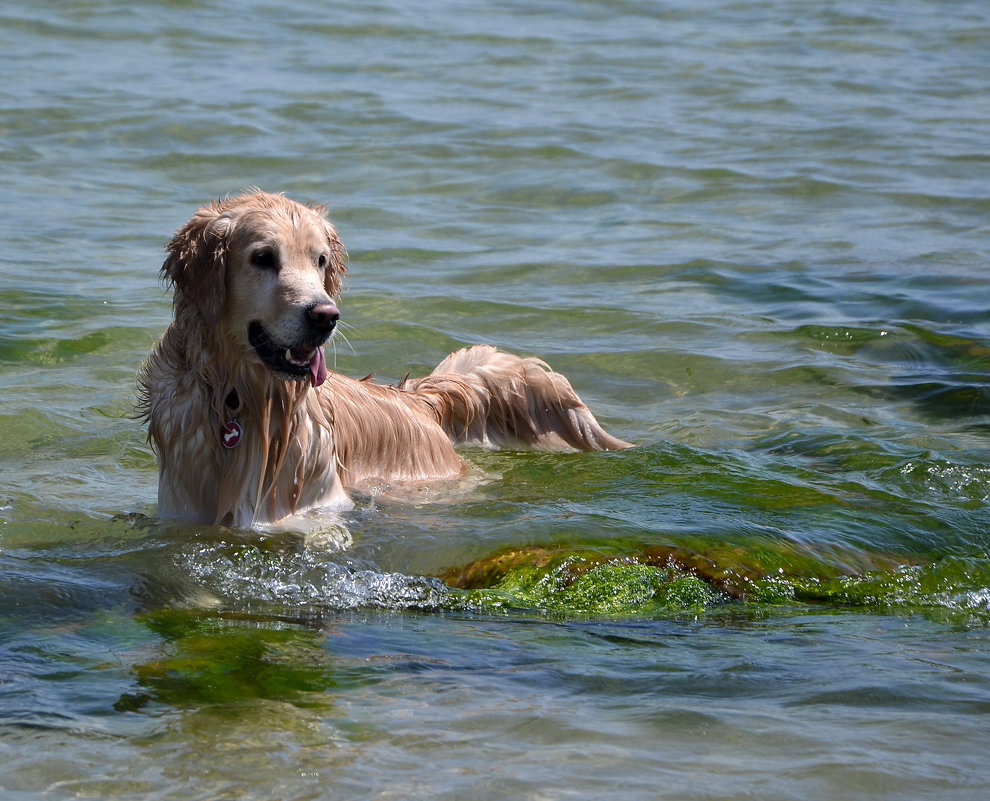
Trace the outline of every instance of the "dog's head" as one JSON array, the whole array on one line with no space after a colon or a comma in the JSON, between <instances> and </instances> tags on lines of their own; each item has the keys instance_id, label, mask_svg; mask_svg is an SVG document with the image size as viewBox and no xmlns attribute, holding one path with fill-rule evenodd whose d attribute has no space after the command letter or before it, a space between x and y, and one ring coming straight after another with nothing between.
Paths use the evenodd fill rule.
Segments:
<instances>
[{"instance_id":1,"label":"dog's head","mask_svg":"<svg viewBox=\"0 0 990 801\"><path fill-rule=\"evenodd\" d=\"M342 278L346 273L344 249L333 226L325 219L322 207L307 207L280 195L256 192L233 197L202 207L176 234L167 247L168 255L162 267L163 276L175 286L177 315L180 308L198 317L203 325L216 328L218 336L224 336L236 352L248 352L281 379L309 379L317 386L327 377L322 347L336 328L339 313L332 298L340 292Z\"/></svg>"}]
</instances>

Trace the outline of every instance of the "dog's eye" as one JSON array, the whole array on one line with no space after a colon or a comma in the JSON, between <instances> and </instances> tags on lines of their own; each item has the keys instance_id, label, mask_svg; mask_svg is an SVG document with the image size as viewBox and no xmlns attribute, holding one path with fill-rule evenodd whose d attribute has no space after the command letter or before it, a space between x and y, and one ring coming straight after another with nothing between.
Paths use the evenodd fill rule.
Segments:
<instances>
[{"instance_id":1,"label":"dog's eye","mask_svg":"<svg viewBox=\"0 0 990 801\"><path fill-rule=\"evenodd\" d=\"M251 264L259 269L270 270L277 270L278 264L275 253L271 249L264 248L256 251L251 255Z\"/></svg>"},{"instance_id":2,"label":"dog's eye","mask_svg":"<svg viewBox=\"0 0 990 801\"><path fill-rule=\"evenodd\" d=\"M318 266L320 270L325 270L328 262L328 258L325 254L321 254L318 259Z\"/></svg>"}]
</instances>

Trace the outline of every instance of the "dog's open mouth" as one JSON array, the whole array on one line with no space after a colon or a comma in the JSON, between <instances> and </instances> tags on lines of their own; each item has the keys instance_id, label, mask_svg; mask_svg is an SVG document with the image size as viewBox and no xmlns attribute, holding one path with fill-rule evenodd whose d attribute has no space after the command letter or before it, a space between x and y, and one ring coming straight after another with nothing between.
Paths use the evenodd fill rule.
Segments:
<instances>
[{"instance_id":1,"label":"dog's open mouth","mask_svg":"<svg viewBox=\"0 0 990 801\"><path fill-rule=\"evenodd\" d=\"M248 326L248 339L256 354L268 368L281 377L296 380L302 380L308 377L315 388L326 381L327 373L323 344L318 342L291 346L282 345L274 341L269 333L260 322L254 321Z\"/></svg>"}]
</instances>

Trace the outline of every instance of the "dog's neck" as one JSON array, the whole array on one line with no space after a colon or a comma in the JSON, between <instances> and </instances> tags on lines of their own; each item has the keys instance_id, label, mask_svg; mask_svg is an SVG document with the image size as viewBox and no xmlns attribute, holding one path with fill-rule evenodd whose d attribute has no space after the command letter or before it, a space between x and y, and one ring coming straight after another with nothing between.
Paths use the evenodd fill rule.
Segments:
<instances>
[{"instance_id":1,"label":"dog's neck","mask_svg":"<svg viewBox=\"0 0 990 801\"><path fill-rule=\"evenodd\" d=\"M149 362L146 386L149 390L162 375L173 390L167 397L148 394L145 406L151 438L167 475L172 503L159 499L177 517L237 526L276 520L340 494L330 415L308 382L280 380L241 347L217 337L202 336L207 327L172 325ZM231 447L224 447L225 428L234 420L241 429ZM179 475L182 465L187 472L195 464L196 475Z\"/></svg>"}]
</instances>

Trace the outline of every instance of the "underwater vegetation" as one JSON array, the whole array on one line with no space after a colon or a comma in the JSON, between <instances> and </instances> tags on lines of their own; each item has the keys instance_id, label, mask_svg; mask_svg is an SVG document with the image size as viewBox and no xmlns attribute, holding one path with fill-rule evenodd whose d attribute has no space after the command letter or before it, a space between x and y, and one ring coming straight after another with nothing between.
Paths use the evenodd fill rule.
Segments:
<instances>
[{"instance_id":1,"label":"underwater vegetation","mask_svg":"<svg viewBox=\"0 0 990 801\"><path fill-rule=\"evenodd\" d=\"M921 612L939 617L976 622L989 620L990 561L977 557L946 556L932 563L892 554L832 553L827 560L806 546L752 546L722 544L695 551L682 547L534 547L505 549L442 576L466 606L481 611L525 609L566 616L636 616L695 615L718 612L757 614L770 607L779 613L784 605L826 605L905 613Z\"/></svg>"}]
</instances>

